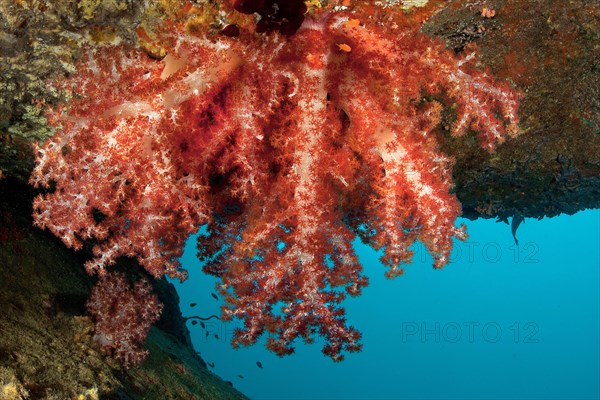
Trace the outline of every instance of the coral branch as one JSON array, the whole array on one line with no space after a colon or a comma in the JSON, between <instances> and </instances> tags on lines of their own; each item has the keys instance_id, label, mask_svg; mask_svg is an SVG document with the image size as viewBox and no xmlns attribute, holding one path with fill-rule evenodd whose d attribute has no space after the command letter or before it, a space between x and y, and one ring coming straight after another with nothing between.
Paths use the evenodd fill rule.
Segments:
<instances>
[{"instance_id":1,"label":"coral branch","mask_svg":"<svg viewBox=\"0 0 600 400\"><path fill-rule=\"evenodd\" d=\"M158 320L163 306L152 293L152 289L148 282L143 280L139 281L132 287L123 274L119 273L106 273L93 288L86 306L89 312L95 320L95 340L127 367L138 364L146 357L147 351L143 349L142 345L152 324Z\"/></svg>"}]
</instances>

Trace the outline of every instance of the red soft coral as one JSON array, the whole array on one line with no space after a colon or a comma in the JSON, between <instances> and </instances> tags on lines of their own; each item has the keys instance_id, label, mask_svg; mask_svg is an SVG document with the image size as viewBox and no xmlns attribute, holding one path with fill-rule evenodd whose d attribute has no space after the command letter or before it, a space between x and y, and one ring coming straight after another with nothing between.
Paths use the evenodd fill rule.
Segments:
<instances>
[{"instance_id":1,"label":"red soft coral","mask_svg":"<svg viewBox=\"0 0 600 400\"><path fill-rule=\"evenodd\" d=\"M382 252L389 277L399 275L412 255L410 248L418 239L431 251L437 268L447 264L453 238L465 238L464 229L453 226L461 208L451 191L451 159L439 150L442 107L456 104L451 134L462 135L470 128L478 131L482 146L490 152L509 133L516 132L518 97L515 91L470 66L472 55L460 59L415 28L401 28L393 35L382 28L349 22L353 15L327 12L307 20L293 37L286 39L276 33L260 39L243 31L239 38L164 37L170 52L163 64L117 46L103 54L90 50L70 84L81 96L65 110L54 111L53 122L62 127L55 137L39 150L32 182L38 185L56 184L56 190L35 199L35 222L50 229L69 245L79 247L83 239L96 239L95 259L88 264L89 271L101 271L119 255L135 256L155 277L164 274L183 277L177 260L187 236L206 222L209 230L199 238L199 257L206 262L205 271L223 278L219 289L225 297L224 318L242 318L244 326L235 332L234 345L255 343L261 334L268 332L268 347L280 354L291 354L296 337L311 341L316 333L326 338L324 353L339 361L344 351L359 350L359 332L347 325L341 303L346 294L356 296L367 283L351 244L356 235Z\"/></svg>"},{"instance_id":2,"label":"red soft coral","mask_svg":"<svg viewBox=\"0 0 600 400\"><path fill-rule=\"evenodd\" d=\"M95 320L95 337L100 344L127 367L138 364L146 357L147 351L142 347L151 325L158 320L163 306L152 292L152 288L146 280L140 280L132 286L122 273L108 273L101 277L92 290L90 297L86 305L88 311Z\"/></svg>"}]
</instances>

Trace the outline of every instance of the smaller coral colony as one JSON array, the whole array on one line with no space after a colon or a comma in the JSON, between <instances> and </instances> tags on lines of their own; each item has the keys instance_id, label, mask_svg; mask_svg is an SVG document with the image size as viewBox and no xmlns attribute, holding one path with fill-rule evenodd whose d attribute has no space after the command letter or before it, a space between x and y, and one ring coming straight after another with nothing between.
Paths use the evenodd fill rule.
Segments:
<instances>
[{"instance_id":1,"label":"smaller coral colony","mask_svg":"<svg viewBox=\"0 0 600 400\"><path fill-rule=\"evenodd\" d=\"M437 269L447 264L453 238L465 239L465 227L454 227L461 210L457 197L450 193L452 159L439 149L445 130L455 136L477 133L481 146L488 151L517 131L518 94L507 82L499 82L473 66L475 53L455 55L439 41L419 32L420 24L408 21L399 6L387 8L389 24L373 20L374 6L351 6L349 1L307 12L303 1L237 1L222 6L241 21L245 12L250 23L225 26L221 33L170 31L156 34L168 54L160 61L132 45L87 46L74 75L56 85L73 95L70 103L50 110L47 116L57 131L54 137L39 147L31 184L49 189L34 200L34 223L55 233L68 247L81 248L84 241L94 240L94 258L86 264L87 271L101 275L87 306L96 321L96 336L127 365L143 360L142 343L150 325L157 319L162 308L144 281L131 288L123 276L108 271L118 256L135 257L152 276L186 277L179 261L185 240L205 224L208 230L198 238L199 256L206 272L221 278L218 290L225 297L222 319L240 318L244 325L234 335L233 346L253 344L266 333L268 348L280 355L293 353L296 338L311 343L318 335L324 339L323 353L338 362L346 352L360 351L360 332L347 324L342 303L346 295L357 296L368 283L351 245L356 236L376 250L382 249L388 278L400 275L412 256L411 247L418 239L428 248ZM119 316L138 315L128 323L115 323ZM441 125L442 111L450 117Z\"/></svg>"}]
</instances>

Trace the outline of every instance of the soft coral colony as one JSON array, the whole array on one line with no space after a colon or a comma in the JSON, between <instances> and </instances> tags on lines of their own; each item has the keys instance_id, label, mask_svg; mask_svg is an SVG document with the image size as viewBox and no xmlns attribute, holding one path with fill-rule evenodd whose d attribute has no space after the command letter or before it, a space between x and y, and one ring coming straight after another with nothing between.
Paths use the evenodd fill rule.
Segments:
<instances>
[{"instance_id":1,"label":"soft coral colony","mask_svg":"<svg viewBox=\"0 0 600 400\"><path fill-rule=\"evenodd\" d=\"M35 185L54 188L34 200L34 223L50 230L69 246L79 248L85 240L94 239L94 258L86 264L87 271L103 275L118 256L136 257L152 276L186 278L179 262L185 240L206 223L207 231L199 237L199 258L205 262L205 271L221 278L219 289L225 300L223 319L240 318L244 326L235 331L233 346L253 344L265 332L268 347L279 355L292 353L296 338L311 342L317 334L325 339L324 354L341 361L345 352L360 351L360 332L347 324L341 303L346 295L357 296L368 283L351 245L356 235L375 249L382 249L388 278L400 275L412 256L411 247L418 239L430 250L437 268L447 264L453 238L465 239L464 227L454 227L461 210L457 198L450 192L452 159L440 151L442 110L452 108L452 136L476 130L482 147L490 151L509 134L516 134L518 98L516 91L473 67L472 54L461 58L446 50L443 44L419 32L418 26L393 30L358 20L358 13L324 11L308 14L295 34L259 34L243 29L236 37L177 34L164 35L161 39L169 54L160 62L140 51L122 46L85 51L76 74L65 82L74 95L69 105L53 110L49 116L58 130L56 136L37 149L37 163L30 181Z\"/></svg>"}]
</instances>

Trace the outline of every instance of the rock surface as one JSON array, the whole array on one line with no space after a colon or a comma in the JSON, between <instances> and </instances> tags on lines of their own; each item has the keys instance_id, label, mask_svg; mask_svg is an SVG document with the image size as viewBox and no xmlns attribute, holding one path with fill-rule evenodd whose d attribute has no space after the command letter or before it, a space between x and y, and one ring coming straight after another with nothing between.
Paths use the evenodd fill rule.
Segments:
<instances>
[{"instance_id":1,"label":"rock surface","mask_svg":"<svg viewBox=\"0 0 600 400\"><path fill-rule=\"evenodd\" d=\"M95 279L87 275L82 267L87 252L72 252L50 234L33 227L30 212L33 190L15 180L8 178L0 182L0 399L95 399L149 399L245 399L246 397L208 370L206 364L192 348L188 332L179 310L179 300L174 286L165 280L153 281L155 291L164 305L163 318L151 329L145 346L151 353L140 366L126 369L118 362L102 353L100 346L93 340L93 323L86 314L84 305ZM130 272L142 270L130 260L123 260L118 267Z\"/></svg>"},{"instance_id":2,"label":"rock surface","mask_svg":"<svg viewBox=\"0 0 600 400\"><path fill-rule=\"evenodd\" d=\"M541 218L574 213L581 210L600 207L600 45L600 3L581 0L559 2L548 0L525 2L517 0L450 2L425 24L422 31L445 39L448 46L458 53L477 48L482 67L488 68L495 77L511 80L523 94L520 110L520 124L523 134L499 147L491 156L483 152L468 139L461 138L449 141L447 151L457 159L454 169L455 191L463 207L463 216L472 219L483 217L502 220L514 216ZM494 18L484 18L480 12L484 6L496 9Z\"/></svg>"}]
</instances>

